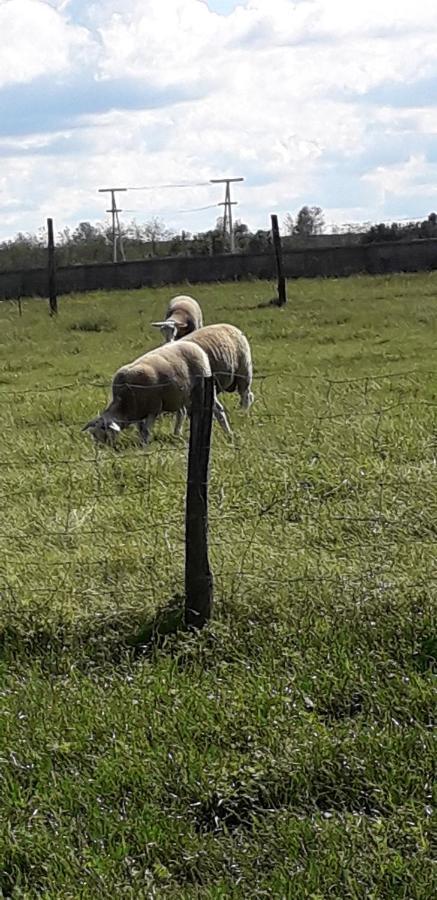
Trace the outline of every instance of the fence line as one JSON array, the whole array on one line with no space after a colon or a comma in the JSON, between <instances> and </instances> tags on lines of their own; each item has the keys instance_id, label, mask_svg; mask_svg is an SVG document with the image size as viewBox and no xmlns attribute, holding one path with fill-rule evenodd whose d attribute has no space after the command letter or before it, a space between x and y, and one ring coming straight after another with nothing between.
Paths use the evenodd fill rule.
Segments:
<instances>
[{"instance_id":1,"label":"fence line","mask_svg":"<svg viewBox=\"0 0 437 900\"><path fill-rule=\"evenodd\" d=\"M369 373L365 375L348 378L337 379L329 377L324 373L317 373L309 375L305 375L295 371L281 368L270 372L254 373L253 380L265 380L270 378L287 376L306 381L322 381L328 385L353 384L363 382L379 381L391 379L404 378L416 376L436 376L437 369L411 369L388 373ZM0 397L3 393L7 396L19 394L38 394L77 389L81 387L111 388L112 380L104 381L96 381L87 379L55 385L37 386L30 388L17 389L8 387L0 389ZM135 385L135 389L151 390L156 389L155 386ZM227 376L228 372L216 371L215 376Z\"/></svg>"},{"instance_id":2,"label":"fence line","mask_svg":"<svg viewBox=\"0 0 437 900\"><path fill-rule=\"evenodd\" d=\"M395 409L401 409L405 407L412 406L417 407L421 406L430 407L437 407L437 401L412 399L410 400L402 400L374 410L368 410L356 412L349 412L329 415L322 413L318 416L314 417L313 422L318 423L329 421L350 421L354 419L361 419L365 418L378 417ZM62 428L70 430L80 429L83 425L83 419L77 421L67 422L59 420L49 422L45 421L20 422L8 423L2 424L2 432L19 427L36 429L55 428ZM284 414L270 413L264 412L257 416L257 420L279 421L284 418ZM129 427L137 424L134 420Z\"/></svg>"},{"instance_id":3,"label":"fence line","mask_svg":"<svg viewBox=\"0 0 437 900\"><path fill-rule=\"evenodd\" d=\"M350 587L366 586L368 590L372 589L379 592L385 589L399 587L405 589L422 589L429 584L437 584L437 577L428 578L416 581L393 583L388 584L383 582L379 583L370 582L370 587L365 581L351 580ZM344 588L344 583L334 582L328 578L316 578L301 576L294 578L281 580L268 577L268 583L280 587L287 585L308 584L331 585L336 584ZM66 586L66 590L77 596L84 596L98 592L100 595L106 588L91 586L82 588ZM42 587L31 587L31 593L46 596L50 594L55 595L59 590L59 584ZM130 587L123 585L122 590L124 594L138 596L138 587ZM245 578L259 580L259 576L253 576L248 573L241 573L237 572L234 578L240 581ZM107 583L106 591L111 593L120 586L115 583ZM12 596L17 593L15 588L6 586ZM219 581L223 574L216 572L214 577Z\"/></svg>"},{"instance_id":4,"label":"fence line","mask_svg":"<svg viewBox=\"0 0 437 900\"><path fill-rule=\"evenodd\" d=\"M61 266L57 270L57 294L88 292L93 290L132 289L185 282L196 283L233 281L250 277L268 280L275 278L275 259L271 252L259 254L226 254L209 256L165 257L116 263L98 263ZM408 241L303 248L291 247L283 251L283 275L287 278L310 277L339 277L366 273L385 276L397 272L431 271L436 267L436 238L427 238ZM0 299L10 299L32 295L47 296L47 270L42 267L24 270L0 272Z\"/></svg>"},{"instance_id":5,"label":"fence line","mask_svg":"<svg viewBox=\"0 0 437 900\"><path fill-rule=\"evenodd\" d=\"M347 485L360 491L360 497L366 497L363 488L384 488L412 486L428 486L429 480L425 478L415 479L408 478L400 480L384 481L379 479L375 480L358 481L354 484L348 479L342 478L335 487L330 486L329 495L333 495L338 490ZM101 490L91 491L87 490L87 497L96 500L110 499L114 501L144 497L144 484L142 489L128 490L106 493ZM13 492L8 491L0 494L0 503L20 497L36 496L34 487L26 490L21 489ZM299 479L287 481L287 485L307 492L311 489L312 485ZM212 516L212 522L216 518L222 520L231 519L239 522L231 514L221 514L216 517ZM267 515L271 509L261 509L257 512L256 517ZM169 480L166 476L165 484L179 485L181 481ZM47 485L42 485L35 490L42 493ZM241 521L247 521L254 517L246 514ZM176 520L165 520L162 525L172 524ZM318 482L319 489L323 488L323 482ZM80 483L75 487L80 488ZM23 469L28 467L23 465ZM325 500L327 495L323 495Z\"/></svg>"},{"instance_id":6,"label":"fence line","mask_svg":"<svg viewBox=\"0 0 437 900\"><path fill-rule=\"evenodd\" d=\"M336 479L330 474L306 472L301 478L284 468L293 455L288 448L277 446L262 448L261 465L282 466L284 477L274 487L273 496L238 503L222 511L214 509L209 521L214 530L213 553L230 555L232 561L231 588L258 580L273 586L337 584L346 588L365 586L366 591L431 587L437 583L433 559L427 560L426 549L437 544L437 531L432 513L431 497L427 496L413 518L405 518L411 513L409 496L418 505L411 489L429 488L431 475L416 476L423 465L434 466L432 454L409 461L412 477L390 477L390 473L342 476L344 462L339 458ZM33 497L40 503L59 503L59 497L50 498L49 474L57 470L70 472L61 502L62 526L49 528L43 519L24 528L1 528L0 539L11 546L3 546L4 573L0 574L0 595L15 597L19 593L49 597L65 591L75 596L94 597L119 590L128 596L138 596L142 587L125 584L123 580L149 577L149 590L155 592L154 573L163 559L160 540L175 559L176 572L183 555L182 515L154 516L151 505L146 515L148 543L144 540L146 525L133 525L129 510L129 526L99 524L94 510L75 520L75 502L99 503L110 500L112 510L127 499L147 500L152 484L181 486L181 479L164 470L172 455L178 463L187 448L179 446L160 448L160 455L127 450L115 453L107 448L96 448L94 455L56 460L46 459L47 445L17 464L13 457L0 462L1 471L5 476L0 502ZM322 374L304 376L280 369L258 374L260 386L270 378L323 382L324 394L318 398L321 408L305 422L305 434L288 432L293 452L300 453L306 442L312 446L320 440L322 426L331 423L374 420L374 428L362 432L367 443L377 442L383 418L411 408L417 411L435 410L437 402L423 397L404 397L369 408L372 397L387 380L420 379L437 374L433 369L366 375L354 378L331 379ZM284 553L296 559L308 551L312 559L305 566L337 564L348 565L349 554L369 547L382 553L393 548L409 548L428 570L413 580L394 567L391 575L375 571L358 575L346 572L333 575L281 574L268 558L262 571L249 571L249 557L268 545L266 530L277 526L283 536L293 534ZM129 477L138 479L138 487L122 489L115 483L111 492L102 483L115 475L107 466L131 464L137 460L142 466L151 460L164 466L163 471L148 469L145 474L136 467L129 470ZM82 422L49 421L39 417L27 422L16 417L13 422L6 422L1 431L82 426ZM89 386L102 387L101 382L87 381L19 391L0 390L6 396L39 395ZM349 388L358 389L366 404L363 409L333 411L333 404L343 402L347 394L336 395L336 388ZM271 413L261 390L256 422L290 421L290 402L280 413ZM374 511L330 509L330 501L342 503L341 492L345 488L351 502L373 503ZM32 471L39 466L44 479L40 485L13 484L15 473ZM93 486L74 479L78 466L92 465ZM41 570L65 575L46 586L39 584ZM112 540L119 550L116 556L91 556L107 547ZM295 520L288 518L290 501L303 500ZM240 458L239 446L222 444L219 450ZM28 559L31 542L40 548L41 560ZM82 584L84 573L96 572L97 583ZM352 450L347 453L346 465L362 463ZM196 491L208 486L208 477L197 477ZM229 575L223 567L215 572L216 583ZM398 518L394 517L392 505L401 499L402 507ZM49 552L64 554L62 559L44 559ZM128 555L122 556L119 549L132 540ZM336 523L347 527L332 534L328 530ZM229 525L242 527L242 535L236 537ZM272 560L277 558L281 547L271 547ZM73 572L81 574L78 582L68 581ZM294 544L296 529L302 533L302 541ZM249 472L254 464L248 452L247 463ZM27 576L37 582L26 587ZM356 524L359 533L347 530ZM366 525L375 530L372 534L366 533ZM182 533L165 535L168 529ZM205 407L201 404L198 415L203 415ZM150 556L143 559L144 546ZM392 506L384 513L385 502ZM430 431L428 441L436 440ZM380 559L375 565L386 566Z\"/></svg>"}]
</instances>

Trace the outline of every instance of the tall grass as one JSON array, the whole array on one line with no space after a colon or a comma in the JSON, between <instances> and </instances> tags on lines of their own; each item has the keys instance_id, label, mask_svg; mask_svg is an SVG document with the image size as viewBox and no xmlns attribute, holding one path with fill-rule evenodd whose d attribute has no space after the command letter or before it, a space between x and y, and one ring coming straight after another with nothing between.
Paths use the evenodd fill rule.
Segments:
<instances>
[{"instance_id":1,"label":"tall grass","mask_svg":"<svg viewBox=\"0 0 437 900\"><path fill-rule=\"evenodd\" d=\"M254 348L256 404L245 418L232 397L225 400L236 436L232 446L215 427L212 452L210 537L216 601L212 626L194 638L172 628L182 603L187 442L171 436L171 422L159 421L149 449L140 449L134 431L123 433L119 451L95 449L80 427L106 403L109 379L117 367L157 343L149 323L160 316L172 292L165 289L61 298L58 320L50 319L42 301L24 301L22 318L13 304L0 304L0 492L3 512L0 530L0 711L0 895L17 898L196 897L388 897L431 897L432 669L437 650L433 621L437 580L436 393L436 275L291 282L287 309L259 308L274 290L266 283L188 287L201 302L207 322L230 321L244 328Z\"/></svg>"}]
</instances>

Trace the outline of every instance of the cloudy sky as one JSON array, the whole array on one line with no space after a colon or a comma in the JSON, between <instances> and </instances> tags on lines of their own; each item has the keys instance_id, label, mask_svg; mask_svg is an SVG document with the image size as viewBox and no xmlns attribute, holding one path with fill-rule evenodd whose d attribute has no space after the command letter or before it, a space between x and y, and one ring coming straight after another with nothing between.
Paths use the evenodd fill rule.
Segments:
<instances>
[{"instance_id":1,"label":"cloudy sky","mask_svg":"<svg viewBox=\"0 0 437 900\"><path fill-rule=\"evenodd\" d=\"M157 214L171 227L194 230L212 226L220 209L200 209L221 201L221 188L207 184L212 177L245 176L245 183L235 187L236 213L253 228L267 227L270 212L295 213L304 203L321 205L328 223L425 216L437 207L437 0L213 0L0 0L0 239L40 227L48 215L54 216L56 228L104 219L105 202L97 188L107 186L150 187L154 190L131 191L123 196L124 218L144 221ZM197 186L180 188L158 187L182 182Z\"/></svg>"}]
</instances>

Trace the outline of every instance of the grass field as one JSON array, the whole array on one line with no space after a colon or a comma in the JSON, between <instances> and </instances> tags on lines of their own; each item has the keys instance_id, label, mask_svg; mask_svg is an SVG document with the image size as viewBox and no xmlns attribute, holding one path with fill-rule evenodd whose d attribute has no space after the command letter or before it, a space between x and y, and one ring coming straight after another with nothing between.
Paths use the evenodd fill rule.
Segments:
<instances>
[{"instance_id":1,"label":"grass field","mask_svg":"<svg viewBox=\"0 0 437 900\"><path fill-rule=\"evenodd\" d=\"M437 274L290 283L287 309L257 308L274 293L271 285L259 282L185 288L201 301L207 322L229 321L243 327L251 340L255 366L255 403L248 417L239 412L235 397L224 398L235 432L234 445L214 426L210 488L211 559L216 580L213 625L194 637L181 631L151 640L159 611L183 606L185 441L172 437L172 420L158 421L150 448L140 449L134 430L123 434L119 452L94 447L80 427L106 404L108 380L117 367L158 342L149 322L160 317L172 292L167 289L61 298L59 319L50 321L43 301L24 301L22 318L14 304L0 303L0 490L2 513L0 540L0 896L15 898L328 898L429 898L432 894L432 663L437 651L433 626L437 581Z\"/></svg>"}]
</instances>

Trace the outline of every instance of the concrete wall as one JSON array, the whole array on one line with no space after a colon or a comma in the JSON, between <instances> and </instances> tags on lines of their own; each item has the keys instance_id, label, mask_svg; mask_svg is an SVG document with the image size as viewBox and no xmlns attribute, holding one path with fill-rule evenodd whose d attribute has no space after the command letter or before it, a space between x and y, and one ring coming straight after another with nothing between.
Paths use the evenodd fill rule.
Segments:
<instances>
[{"instance_id":1,"label":"concrete wall","mask_svg":"<svg viewBox=\"0 0 437 900\"><path fill-rule=\"evenodd\" d=\"M161 258L115 264L111 263L62 267L57 271L57 289L59 294L98 290L127 289L187 282L193 283L239 280L249 277L264 279L275 279L275 266L273 254L256 255L232 255ZM350 246L297 249L283 253L285 273L288 278L305 277L338 277L361 273L380 274L405 271L412 272L437 268L437 239ZM47 296L47 272L43 268L0 273L0 299L13 299L26 296Z\"/></svg>"}]
</instances>

